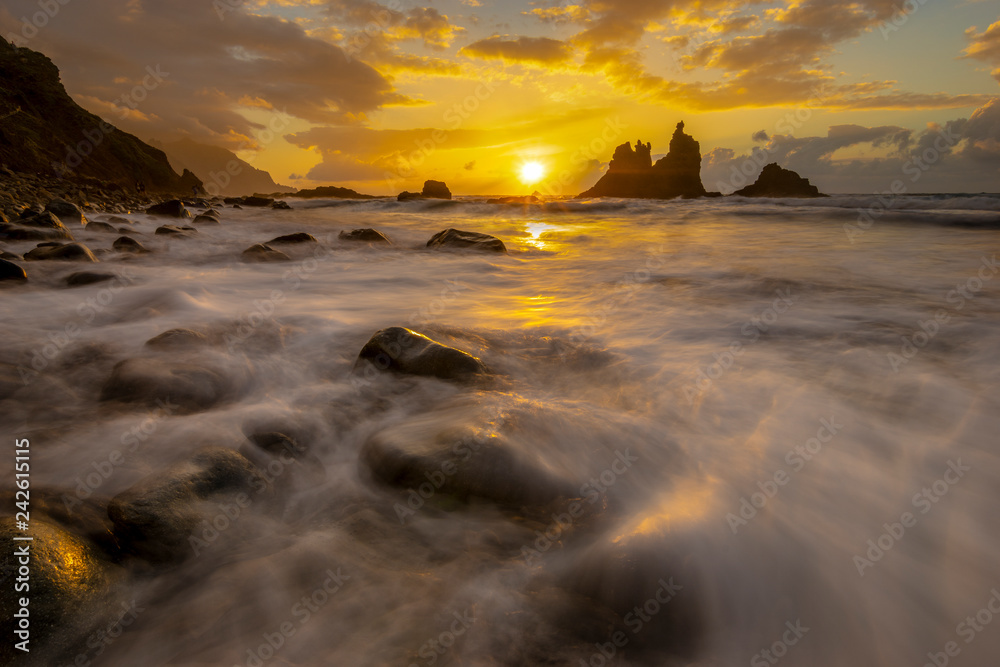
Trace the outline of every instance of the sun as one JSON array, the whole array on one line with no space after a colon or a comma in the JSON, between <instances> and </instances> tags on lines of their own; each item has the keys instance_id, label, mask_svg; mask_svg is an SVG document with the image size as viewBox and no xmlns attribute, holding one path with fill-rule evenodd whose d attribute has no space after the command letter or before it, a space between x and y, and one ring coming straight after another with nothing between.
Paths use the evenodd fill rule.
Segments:
<instances>
[{"instance_id":1,"label":"sun","mask_svg":"<svg viewBox=\"0 0 1000 667\"><path fill-rule=\"evenodd\" d=\"M530 161L523 164L520 169L520 178L523 183L527 185L531 185L536 183L544 178L546 171L545 166L539 162L535 161Z\"/></svg>"}]
</instances>

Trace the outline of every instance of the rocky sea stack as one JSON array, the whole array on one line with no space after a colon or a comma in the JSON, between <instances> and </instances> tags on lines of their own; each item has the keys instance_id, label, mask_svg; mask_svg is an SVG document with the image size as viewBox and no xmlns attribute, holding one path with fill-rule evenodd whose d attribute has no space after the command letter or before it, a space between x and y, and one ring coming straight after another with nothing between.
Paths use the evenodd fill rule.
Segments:
<instances>
[{"instance_id":1,"label":"rocky sea stack","mask_svg":"<svg viewBox=\"0 0 1000 667\"><path fill-rule=\"evenodd\" d=\"M580 198L604 197L667 199L679 197L692 198L707 195L700 178L701 160L700 143L684 132L684 121L678 123L670 143L668 154L653 164L651 154L651 143L636 142L635 149L628 142L617 147L607 172L594 187L579 195Z\"/></svg>"},{"instance_id":2,"label":"rocky sea stack","mask_svg":"<svg viewBox=\"0 0 1000 667\"><path fill-rule=\"evenodd\" d=\"M796 172L782 168L776 163L770 163L764 167L758 178L754 183L734 192L733 195L749 197L823 197L828 196L819 192L817 187L812 185L809 180L800 176Z\"/></svg>"}]
</instances>

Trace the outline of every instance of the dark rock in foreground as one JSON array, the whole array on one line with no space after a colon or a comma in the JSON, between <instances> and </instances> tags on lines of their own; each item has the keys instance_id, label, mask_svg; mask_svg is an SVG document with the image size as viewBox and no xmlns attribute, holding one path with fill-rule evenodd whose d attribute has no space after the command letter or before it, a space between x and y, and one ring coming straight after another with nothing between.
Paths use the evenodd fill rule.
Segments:
<instances>
[{"instance_id":1,"label":"dark rock in foreground","mask_svg":"<svg viewBox=\"0 0 1000 667\"><path fill-rule=\"evenodd\" d=\"M352 241L378 243L391 243L387 236L380 232L372 228L361 228L348 231L344 230L340 232L338 238L345 241Z\"/></svg>"},{"instance_id":2,"label":"dark rock in foreground","mask_svg":"<svg viewBox=\"0 0 1000 667\"><path fill-rule=\"evenodd\" d=\"M209 409L230 396L235 388L233 381L220 371L196 363L174 363L153 359L134 358L125 360L115 365L110 377L104 384L100 397L100 401L115 401L155 408L168 409L190 413Z\"/></svg>"},{"instance_id":3,"label":"dark rock in foreground","mask_svg":"<svg viewBox=\"0 0 1000 667\"><path fill-rule=\"evenodd\" d=\"M57 198L52 200L46 205L45 210L52 213L64 223L70 223L68 222L83 224L85 221L82 211L74 204L66 200Z\"/></svg>"},{"instance_id":4,"label":"dark rock in foreground","mask_svg":"<svg viewBox=\"0 0 1000 667\"><path fill-rule=\"evenodd\" d=\"M500 238L476 232L464 231L450 228L435 235L427 242L426 246L432 248L449 248L472 249L489 252L497 252L504 253L508 251Z\"/></svg>"},{"instance_id":5,"label":"dark rock in foreground","mask_svg":"<svg viewBox=\"0 0 1000 667\"><path fill-rule=\"evenodd\" d=\"M138 241L127 236L122 236L115 240L113 244L113 248L118 251L139 254L143 254L151 252L142 244Z\"/></svg>"},{"instance_id":6,"label":"dark rock in foreground","mask_svg":"<svg viewBox=\"0 0 1000 667\"><path fill-rule=\"evenodd\" d=\"M163 203L153 205L146 209L146 214L182 218L187 218L191 217L191 213L186 208L183 202L179 200L171 200Z\"/></svg>"},{"instance_id":7,"label":"dark rock in foreground","mask_svg":"<svg viewBox=\"0 0 1000 667\"><path fill-rule=\"evenodd\" d=\"M677 197L692 198L705 196L706 192L700 178L701 161L700 144L683 131L684 123L679 122L671 140L668 154L652 165L650 143L637 142L635 150L627 143L617 147L607 172L593 188L579 195L580 198L603 197L668 199Z\"/></svg>"},{"instance_id":8,"label":"dark rock in foreground","mask_svg":"<svg viewBox=\"0 0 1000 667\"><path fill-rule=\"evenodd\" d=\"M269 262L290 261L291 258L285 253L275 249L266 244L256 244L242 252L242 258L244 262Z\"/></svg>"},{"instance_id":9,"label":"dark rock in foreground","mask_svg":"<svg viewBox=\"0 0 1000 667\"><path fill-rule=\"evenodd\" d=\"M108 507L108 514L115 526L114 531L125 551L157 563L178 562L199 554L202 549L210 548L210 543L198 537L197 529L206 522L224 521L226 528L238 523L240 513L246 512L259 491L268 489L268 485L251 462L234 450L212 447L200 451L189 460L147 478L113 498ZM218 536L221 527L216 525L214 535ZM228 515L219 506L231 508Z\"/></svg>"},{"instance_id":10,"label":"dark rock in foreground","mask_svg":"<svg viewBox=\"0 0 1000 667\"><path fill-rule=\"evenodd\" d=\"M220 224L219 217L205 214L198 214L193 220L193 224Z\"/></svg>"},{"instance_id":11,"label":"dark rock in foreground","mask_svg":"<svg viewBox=\"0 0 1000 667\"><path fill-rule=\"evenodd\" d=\"M5 259L0 259L0 281L26 281L27 277L23 268Z\"/></svg>"},{"instance_id":12,"label":"dark rock in foreground","mask_svg":"<svg viewBox=\"0 0 1000 667\"><path fill-rule=\"evenodd\" d=\"M94 232L117 233L117 229L112 225L104 222L96 221L87 222L85 229L89 232Z\"/></svg>"},{"instance_id":13,"label":"dark rock in foreground","mask_svg":"<svg viewBox=\"0 0 1000 667\"><path fill-rule=\"evenodd\" d=\"M353 369L365 375L387 370L407 374L457 381L469 381L489 372L479 359L461 350L441 344L421 334L402 327L390 327L377 332L362 349Z\"/></svg>"},{"instance_id":14,"label":"dark rock in foreground","mask_svg":"<svg viewBox=\"0 0 1000 667\"><path fill-rule=\"evenodd\" d=\"M51 260L97 262L98 260L87 246L77 243L72 243L68 244L61 244L51 245L43 244L28 252L24 256L25 260Z\"/></svg>"},{"instance_id":15,"label":"dark rock in foreground","mask_svg":"<svg viewBox=\"0 0 1000 667\"><path fill-rule=\"evenodd\" d=\"M782 168L776 163L770 163L764 167L758 178L754 183L734 192L733 195L749 197L821 197L828 196L819 192L818 188L810 184L809 180L799 176L796 172Z\"/></svg>"},{"instance_id":16,"label":"dark rock in foreground","mask_svg":"<svg viewBox=\"0 0 1000 667\"><path fill-rule=\"evenodd\" d=\"M492 429L480 406L473 403L438 410L410 418L374 434L362 447L359 459L379 482L404 491L412 491L421 500L429 498L432 506L457 501L483 500L514 508L542 506L559 498L576 496L574 485L558 478L533 464L531 458L512 444L501 430ZM396 510L401 520L414 513L413 507L396 504Z\"/></svg>"},{"instance_id":17,"label":"dark rock in foreground","mask_svg":"<svg viewBox=\"0 0 1000 667\"><path fill-rule=\"evenodd\" d=\"M65 281L68 286L83 286L116 279L115 275L110 273L92 272L76 272L66 277Z\"/></svg>"},{"instance_id":18,"label":"dark rock in foreground","mask_svg":"<svg viewBox=\"0 0 1000 667\"><path fill-rule=\"evenodd\" d=\"M309 233L300 232L277 237L269 241L263 245L284 244L315 243L319 241Z\"/></svg>"},{"instance_id":19,"label":"dark rock in foreground","mask_svg":"<svg viewBox=\"0 0 1000 667\"><path fill-rule=\"evenodd\" d=\"M202 333L190 329L182 328L177 328L168 330L146 341L145 345L153 347L185 347L193 344L198 345L203 344L208 342L208 338Z\"/></svg>"}]
</instances>

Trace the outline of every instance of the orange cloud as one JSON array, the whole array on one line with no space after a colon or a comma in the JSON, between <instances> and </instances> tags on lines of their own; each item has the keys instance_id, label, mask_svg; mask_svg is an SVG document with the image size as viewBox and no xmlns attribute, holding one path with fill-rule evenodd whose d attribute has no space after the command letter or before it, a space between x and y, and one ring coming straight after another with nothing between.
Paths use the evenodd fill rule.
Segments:
<instances>
[{"instance_id":1,"label":"orange cloud","mask_svg":"<svg viewBox=\"0 0 1000 667\"><path fill-rule=\"evenodd\" d=\"M519 37L515 39L509 39L497 36L493 36L473 43L461 49L460 53L467 56L489 59L500 59L511 62L525 62L541 64L554 64L569 61L573 56L573 52L570 46L563 41L542 37Z\"/></svg>"},{"instance_id":2,"label":"orange cloud","mask_svg":"<svg viewBox=\"0 0 1000 667\"><path fill-rule=\"evenodd\" d=\"M977 33L975 27L969 28L965 33L971 44L965 49L963 57L977 59L996 67L991 74L1000 82L1000 20L989 26L983 33Z\"/></svg>"}]
</instances>

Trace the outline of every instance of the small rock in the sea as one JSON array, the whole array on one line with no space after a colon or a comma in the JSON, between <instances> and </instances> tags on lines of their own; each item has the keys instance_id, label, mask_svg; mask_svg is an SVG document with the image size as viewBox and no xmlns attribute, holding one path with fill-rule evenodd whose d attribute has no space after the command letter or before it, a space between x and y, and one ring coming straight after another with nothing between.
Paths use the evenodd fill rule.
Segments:
<instances>
[{"instance_id":1,"label":"small rock in the sea","mask_svg":"<svg viewBox=\"0 0 1000 667\"><path fill-rule=\"evenodd\" d=\"M379 243L392 243L386 235L372 228L358 228L360 229L344 230L339 233L339 239L347 241L353 241Z\"/></svg>"},{"instance_id":2,"label":"small rock in the sea","mask_svg":"<svg viewBox=\"0 0 1000 667\"><path fill-rule=\"evenodd\" d=\"M127 218L119 216L110 216L102 218L102 221L112 224L121 225L132 225L133 221Z\"/></svg>"},{"instance_id":3,"label":"small rock in the sea","mask_svg":"<svg viewBox=\"0 0 1000 667\"><path fill-rule=\"evenodd\" d=\"M50 245L42 244L24 255L25 260L50 260L73 261L95 262L99 261L87 246L77 243L70 243L68 244Z\"/></svg>"},{"instance_id":4,"label":"small rock in the sea","mask_svg":"<svg viewBox=\"0 0 1000 667\"><path fill-rule=\"evenodd\" d=\"M198 224L219 224L220 222L219 218L215 216L207 215L203 213L197 216L193 219L193 223Z\"/></svg>"},{"instance_id":5,"label":"small rock in the sea","mask_svg":"<svg viewBox=\"0 0 1000 667\"><path fill-rule=\"evenodd\" d=\"M445 182L433 180L426 180L421 193L423 197L427 198L452 199L452 194Z\"/></svg>"},{"instance_id":6,"label":"small rock in the sea","mask_svg":"<svg viewBox=\"0 0 1000 667\"><path fill-rule=\"evenodd\" d=\"M68 286L82 286L116 279L116 274L100 272L76 272L66 277L65 281Z\"/></svg>"},{"instance_id":7,"label":"small rock in the sea","mask_svg":"<svg viewBox=\"0 0 1000 667\"><path fill-rule=\"evenodd\" d=\"M117 229L113 225L99 221L92 221L87 223L85 227L86 231L97 232L102 232L117 233Z\"/></svg>"},{"instance_id":8,"label":"small rock in the sea","mask_svg":"<svg viewBox=\"0 0 1000 667\"><path fill-rule=\"evenodd\" d=\"M32 226L28 226L14 223L8 224L0 223L0 240L13 241L42 241L58 239L65 240L74 240L69 231L60 223L59 227L51 228Z\"/></svg>"},{"instance_id":9,"label":"small rock in the sea","mask_svg":"<svg viewBox=\"0 0 1000 667\"><path fill-rule=\"evenodd\" d=\"M187 227L180 227L172 225L164 225L159 227L155 231L155 235L167 235L185 237L190 237L197 232L193 228Z\"/></svg>"},{"instance_id":10,"label":"small rock in the sea","mask_svg":"<svg viewBox=\"0 0 1000 667\"><path fill-rule=\"evenodd\" d=\"M150 215L154 215L181 218L187 218L191 217L191 213L187 209L182 201L178 200L171 200L163 203L156 204L147 208L145 212Z\"/></svg>"},{"instance_id":11,"label":"small rock in the sea","mask_svg":"<svg viewBox=\"0 0 1000 667\"><path fill-rule=\"evenodd\" d=\"M123 252L139 254L149 253L150 251L143 244L136 240L126 236L122 236L115 240L112 247L119 252Z\"/></svg>"},{"instance_id":12,"label":"small rock in the sea","mask_svg":"<svg viewBox=\"0 0 1000 667\"><path fill-rule=\"evenodd\" d=\"M280 200L274 202L271 206L273 209L282 210L291 210L292 208L288 203Z\"/></svg>"},{"instance_id":13,"label":"small rock in the sea","mask_svg":"<svg viewBox=\"0 0 1000 667\"><path fill-rule=\"evenodd\" d=\"M310 234L302 232L279 236L267 242L265 245L282 244L315 243L318 242L316 238Z\"/></svg>"},{"instance_id":14,"label":"small rock in the sea","mask_svg":"<svg viewBox=\"0 0 1000 667\"><path fill-rule=\"evenodd\" d=\"M185 328L174 328L166 331L146 341L146 346L159 347L187 346L208 343L208 337L203 333L193 330Z\"/></svg>"},{"instance_id":15,"label":"small rock in the sea","mask_svg":"<svg viewBox=\"0 0 1000 667\"><path fill-rule=\"evenodd\" d=\"M210 207L200 213L199 216L206 216L213 217L217 220L221 220L221 216L220 212Z\"/></svg>"},{"instance_id":16,"label":"small rock in the sea","mask_svg":"<svg viewBox=\"0 0 1000 667\"><path fill-rule=\"evenodd\" d=\"M449 228L435 235L425 245L430 248L456 248L465 249L469 248L482 251L505 253L507 250L502 240L496 237L482 233L458 230L453 228Z\"/></svg>"},{"instance_id":17,"label":"small rock in the sea","mask_svg":"<svg viewBox=\"0 0 1000 667\"><path fill-rule=\"evenodd\" d=\"M256 244L242 252L242 257L243 261L252 262L267 262L290 261L291 258L286 254L273 248L266 244Z\"/></svg>"},{"instance_id":18,"label":"small rock in the sea","mask_svg":"<svg viewBox=\"0 0 1000 667\"><path fill-rule=\"evenodd\" d=\"M355 372L366 374L387 370L407 374L440 378L446 380L468 381L489 372L478 358L459 349L438 343L424 335L402 327L391 327L376 332L360 352L354 367Z\"/></svg>"},{"instance_id":19,"label":"small rock in the sea","mask_svg":"<svg viewBox=\"0 0 1000 667\"><path fill-rule=\"evenodd\" d=\"M0 281L27 281L27 276L23 268L12 262L5 259L0 259Z\"/></svg>"},{"instance_id":20,"label":"small rock in the sea","mask_svg":"<svg viewBox=\"0 0 1000 667\"><path fill-rule=\"evenodd\" d=\"M25 217L23 215L16 223L26 226L53 229L65 229L61 220L54 214L50 211L45 211Z\"/></svg>"},{"instance_id":21,"label":"small rock in the sea","mask_svg":"<svg viewBox=\"0 0 1000 667\"><path fill-rule=\"evenodd\" d=\"M209 409L227 398L234 391L233 381L222 372L201 364L172 362L154 359L134 358L122 361L115 365L109 378L104 384L100 397L100 401L115 401L152 407L162 407L163 403L174 404L179 412L195 412Z\"/></svg>"},{"instance_id":22,"label":"small rock in the sea","mask_svg":"<svg viewBox=\"0 0 1000 667\"><path fill-rule=\"evenodd\" d=\"M271 207L275 200L273 198L254 196L249 196L242 199L242 203L247 206L258 207Z\"/></svg>"},{"instance_id":23,"label":"small rock in the sea","mask_svg":"<svg viewBox=\"0 0 1000 667\"><path fill-rule=\"evenodd\" d=\"M221 502L243 513L261 493L270 496L270 486L257 469L246 457L231 449L211 447L200 451L186 461L146 478L113 498L108 507L108 514L114 525L114 532L125 551L157 563L178 562L197 555L212 545L198 531L199 526L209 525ZM230 517L226 525L237 526Z\"/></svg>"},{"instance_id":24,"label":"small rock in the sea","mask_svg":"<svg viewBox=\"0 0 1000 667\"><path fill-rule=\"evenodd\" d=\"M84 224L84 219L83 214L79 207L72 203L63 199L57 198L48 202L44 210L52 213L65 223L75 223Z\"/></svg>"}]
</instances>

